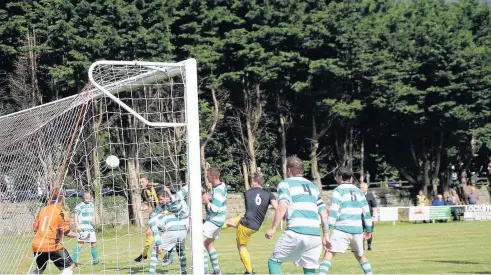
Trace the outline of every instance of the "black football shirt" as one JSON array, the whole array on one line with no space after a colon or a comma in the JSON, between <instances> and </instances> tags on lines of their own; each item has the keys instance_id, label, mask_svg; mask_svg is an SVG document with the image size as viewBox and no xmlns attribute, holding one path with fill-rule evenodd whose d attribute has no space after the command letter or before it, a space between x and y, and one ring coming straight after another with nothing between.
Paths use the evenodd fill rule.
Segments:
<instances>
[{"instance_id":1,"label":"black football shirt","mask_svg":"<svg viewBox=\"0 0 491 275\"><path fill-rule=\"evenodd\" d=\"M240 223L244 226L250 229L254 230L258 230L264 221L269 206L271 201L276 199L274 195L270 192L264 190L264 189L258 187L256 188L252 188L245 192L245 202L246 212Z\"/></svg>"}]
</instances>

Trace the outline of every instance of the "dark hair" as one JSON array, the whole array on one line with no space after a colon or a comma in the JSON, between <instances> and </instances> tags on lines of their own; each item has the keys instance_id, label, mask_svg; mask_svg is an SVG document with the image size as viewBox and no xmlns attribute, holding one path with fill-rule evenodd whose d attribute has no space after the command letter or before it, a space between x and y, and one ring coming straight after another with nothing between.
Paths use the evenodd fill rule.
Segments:
<instances>
[{"instance_id":1,"label":"dark hair","mask_svg":"<svg viewBox=\"0 0 491 275\"><path fill-rule=\"evenodd\" d=\"M264 183L264 179L262 175L260 173L256 172L255 172L253 176L253 182L255 182L259 184L259 185L263 185Z\"/></svg>"},{"instance_id":2,"label":"dark hair","mask_svg":"<svg viewBox=\"0 0 491 275\"><path fill-rule=\"evenodd\" d=\"M348 181L353 178L353 174L351 170L347 167L340 167L337 171L337 176L339 176L341 177L343 181Z\"/></svg>"},{"instance_id":3,"label":"dark hair","mask_svg":"<svg viewBox=\"0 0 491 275\"><path fill-rule=\"evenodd\" d=\"M219 178L220 176L220 172L218 168L212 168L208 169L208 174L214 177Z\"/></svg>"},{"instance_id":4,"label":"dark hair","mask_svg":"<svg viewBox=\"0 0 491 275\"><path fill-rule=\"evenodd\" d=\"M286 163L286 168L289 169L290 169L291 173L295 175L302 174L304 172L302 160L295 155L288 157Z\"/></svg>"}]
</instances>

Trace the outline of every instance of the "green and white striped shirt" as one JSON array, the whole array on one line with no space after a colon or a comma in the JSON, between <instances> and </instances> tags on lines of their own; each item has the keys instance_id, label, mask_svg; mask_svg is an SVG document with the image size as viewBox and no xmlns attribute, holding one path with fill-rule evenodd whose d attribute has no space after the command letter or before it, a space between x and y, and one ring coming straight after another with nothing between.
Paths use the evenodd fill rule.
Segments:
<instances>
[{"instance_id":1,"label":"green and white striped shirt","mask_svg":"<svg viewBox=\"0 0 491 275\"><path fill-rule=\"evenodd\" d=\"M207 217L206 220L214 224L220 228L225 223L227 206L227 189L226 185L222 181L218 186L214 187L211 193L211 203L206 206Z\"/></svg>"},{"instance_id":2,"label":"green and white striped shirt","mask_svg":"<svg viewBox=\"0 0 491 275\"><path fill-rule=\"evenodd\" d=\"M279 202L285 201L288 205L287 216L287 229L297 233L307 235L320 236L320 224L319 213L326 210L326 207L323 202L317 186L310 181L302 177L291 177L280 182L278 186L278 196Z\"/></svg>"},{"instance_id":3,"label":"green and white striped shirt","mask_svg":"<svg viewBox=\"0 0 491 275\"><path fill-rule=\"evenodd\" d=\"M89 203L81 202L75 208L75 213L77 216L78 224L78 228L83 231L93 232L94 230L92 223L95 209L93 203Z\"/></svg>"},{"instance_id":4,"label":"green and white striped shirt","mask_svg":"<svg viewBox=\"0 0 491 275\"><path fill-rule=\"evenodd\" d=\"M329 228L353 234L359 234L363 233L364 229L362 218L364 219L365 229L366 232L372 232L372 222L370 213L368 203L364 195L359 188L352 184L342 184L333 190L331 199L331 203L328 222L329 222Z\"/></svg>"}]
</instances>

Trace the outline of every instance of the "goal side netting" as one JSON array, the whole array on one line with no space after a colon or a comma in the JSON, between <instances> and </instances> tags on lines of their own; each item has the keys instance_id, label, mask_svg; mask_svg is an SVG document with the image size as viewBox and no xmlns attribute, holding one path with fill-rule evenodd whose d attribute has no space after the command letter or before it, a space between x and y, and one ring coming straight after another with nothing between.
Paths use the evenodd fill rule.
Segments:
<instances>
[{"instance_id":1,"label":"goal side netting","mask_svg":"<svg viewBox=\"0 0 491 275\"><path fill-rule=\"evenodd\" d=\"M48 232L48 226L55 223L51 215L42 225L44 231L33 232L36 216L43 207L50 204L51 191L60 187L66 196L59 201L70 216L70 229L81 232L78 238L63 237L59 240L77 262L74 274L149 273L151 251L159 251L157 269L173 274L199 274L203 273L201 182L199 147L199 125L196 60L191 59L178 63L107 61L96 61L89 69L90 83L79 94L15 113L0 117L0 259L0 272L24 274L36 270L41 248L51 245ZM147 233L149 219L160 213L172 216L169 223L162 223L160 233L162 245L156 250L154 238L149 248ZM187 219L186 206L190 217L186 227L184 235L174 240L175 245L169 253L173 253L174 262L164 267L160 265L172 244L169 237L170 223ZM45 273L59 273L57 267L49 261ZM160 194L165 194L164 200L171 199L164 207L159 206ZM146 259L135 261L145 250L148 254ZM92 249L90 244L95 242L96 250Z\"/></svg>"}]
</instances>

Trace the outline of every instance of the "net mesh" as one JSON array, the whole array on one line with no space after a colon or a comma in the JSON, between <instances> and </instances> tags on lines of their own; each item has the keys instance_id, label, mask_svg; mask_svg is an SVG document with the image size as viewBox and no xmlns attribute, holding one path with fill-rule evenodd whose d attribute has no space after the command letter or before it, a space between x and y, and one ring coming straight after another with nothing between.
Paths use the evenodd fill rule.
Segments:
<instances>
[{"instance_id":1,"label":"net mesh","mask_svg":"<svg viewBox=\"0 0 491 275\"><path fill-rule=\"evenodd\" d=\"M33 225L37 213L47 203L50 190L60 184L67 195L63 203L70 214L71 230L81 229L75 224L74 215L83 220L78 204L83 202L83 191L88 190L92 196L95 220L94 230L97 241L97 258L91 253L90 244L84 244L76 255L76 274L148 272L150 256L153 248L148 251L148 259L138 263L133 260L141 254L145 247L144 239L153 205L144 203L139 179L145 176L157 192L165 186L173 193L180 190L186 185L187 165L187 152L186 127L150 127L98 89L88 87L78 95L0 118L0 188L1 193L0 220L0 270L4 273L32 272L36 265L31 246L33 239ZM135 65L99 64L93 71L93 80L149 122L185 123L185 89L184 66ZM179 266L179 256L172 265L157 268L174 274L183 272L185 267ZM77 239L64 237L63 244L69 253L74 256ZM119 158L119 167L113 168L108 166L105 161L110 154ZM59 273L53 263L48 263L46 272Z\"/></svg>"}]
</instances>

